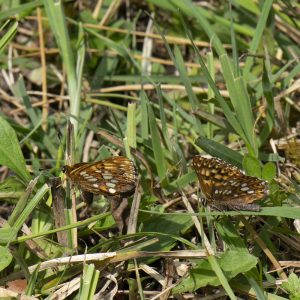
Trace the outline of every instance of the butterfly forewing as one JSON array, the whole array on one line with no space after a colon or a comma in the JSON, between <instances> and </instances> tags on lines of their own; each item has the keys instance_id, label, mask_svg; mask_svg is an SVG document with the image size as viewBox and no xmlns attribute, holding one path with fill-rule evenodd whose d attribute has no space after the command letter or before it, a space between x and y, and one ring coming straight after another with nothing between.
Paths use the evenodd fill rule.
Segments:
<instances>
[{"instance_id":1,"label":"butterfly forewing","mask_svg":"<svg viewBox=\"0 0 300 300\"><path fill-rule=\"evenodd\" d=\"M215 204L226 205L241 209L245 208L247 209L251 209L251 203L264 197L265 197L268 191L266 182L258 178L245 175L240 169L218 158L207 158L200 156L195 156L192 165L196 172L198 177L201 189L208 202L214 203ZM253 210L257 210L257 204Z\"/></svg>"},{"instance_id":2,"label":"butterfly forewing","mask_svg":"<svg viewBox=\"0 0 300 300\"><path fill-rule=\"evenodd\" d=\"M136 184L136 169L132 161L122 156L108 158L94 163L81 163L70 166L65 166L64 171L69 178L82 190L94 194L112 195L129 194L134 191Z\"/></svg>"}]
</instances>

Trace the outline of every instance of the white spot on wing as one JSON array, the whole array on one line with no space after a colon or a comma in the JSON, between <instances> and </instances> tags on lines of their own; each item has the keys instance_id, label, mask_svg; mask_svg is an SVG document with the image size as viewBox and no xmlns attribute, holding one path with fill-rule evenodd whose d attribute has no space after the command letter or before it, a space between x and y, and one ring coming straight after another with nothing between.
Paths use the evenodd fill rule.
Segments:
<instances>
[{"instance_id":1,"label":"white spot on wing","mask_svg":"<svg viewBox=\"0 0 300 300\"><path fill-rule=\"evenodd\" d=\"M83 177L88 180L91 178L95 178L93 176L86 174L84 174Z\"/></svg>"},{"instance_id":2,"label":"white spot on wing","mask_svg":"<svg viewBox=\"0 0 300 300\"><path fill-rule=\"evenodd\" d=\"M80 171L80 175L85 176L87 175L86 171L82 171L81 173Z\"/></svg>"},{"instance_id":3,"label":"white spot on wing","mask_svg":"<svg viewBox=\"0 0 300 300\"><path fill-rule=\"evenodd\" d=\"M106 185L106 186L110 188L114 188L115 186L115 184L111 182L107 182Z\"/></svg>"},{"instance_id":4,"label":"white spot on wing","mask_svg":"<svg viewBox=\"0 0 300 300\"><path fill-rule=\"evenodd\" d=\"M113 194L116 193L116 190L112 188L109 188L109 191L108 189L109 193Z\"/></svg>"},{"instance_id":5,"label":"white spot on wing","mask_svg":"<svg viewBox=\"0 0 300 300\"><path fill-rule=\"evenodd\" d=\"M98 184L94 183L93 186L94 187L98 188L100 186Z\"/></svg>"},{"instance_id":6,"label":"white spot on wing","mask_svg":"<svg viewBox=\"0 0 300 300\"><path fill-rule=\"evenodd\" d=\"M249 187L245 186L246 187L242 187L240 190L245 192L246 191L250 190L249 189Z\"/></svg>"},{"instance_id":7,"label":"white spot on wing","mask_svg":"<svg viewBox=\"0 0 300 300\"><path fill-rule=\"evenodd\" d=\"M91 182L95 182L99 179L93 177L91 178L90 178L87 180Z\"/></svg>"}]
</instances>

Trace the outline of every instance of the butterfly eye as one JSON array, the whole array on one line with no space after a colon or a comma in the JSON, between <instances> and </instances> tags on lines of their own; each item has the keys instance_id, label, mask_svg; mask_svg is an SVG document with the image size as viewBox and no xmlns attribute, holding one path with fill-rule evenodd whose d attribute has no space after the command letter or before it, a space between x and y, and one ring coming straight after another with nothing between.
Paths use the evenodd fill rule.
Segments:
<instances>
[{"instance_id":1,"label":"butterfly eye","mask_svg":"<svg viewBox=\"0 0 300 300\"><path fill-rule=\"evenodd\" d=\"M67 172L67 166L63 166L62 169L62 171L65 175Z\"/></svg>"}]
</instances>

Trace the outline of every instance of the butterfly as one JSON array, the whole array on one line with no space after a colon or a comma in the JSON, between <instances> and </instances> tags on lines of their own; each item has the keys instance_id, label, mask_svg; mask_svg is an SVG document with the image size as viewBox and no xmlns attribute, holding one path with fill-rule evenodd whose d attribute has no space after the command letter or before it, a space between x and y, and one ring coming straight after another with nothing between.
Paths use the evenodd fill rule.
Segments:
<instances>
[{"instance_id":1,"label":"butterfly","mask_svg":"<svg viewBox=\"0 0 300 300\"><path fill-rule=\"evenodd\" d=\"M243 171L236 167L218 158L206 158L200 155L194 157L192 163L193 170L195 170L199 180L201 190L205 197L208 203L221 208L229 208L239 210L246 210L259 211L261 206L252 203L263 198L268 194L268 186L267 182L255 177L245 175Z\"/></svg>"},{"instance_id":2,"label":"butterfly","mask_svg":"<svg viewBox=\"0 0 300 300\"><path fill-rule=\"evenodd\" d=\"M137 172L134 163L126 157L116 156L92 163L80 163L69 166L64 166L62 170L79 189L83 191L86 195L91 194L111 196L123 195L124 196L132 194L135 190L137 178Z\"/></svg>"}]
</instances>

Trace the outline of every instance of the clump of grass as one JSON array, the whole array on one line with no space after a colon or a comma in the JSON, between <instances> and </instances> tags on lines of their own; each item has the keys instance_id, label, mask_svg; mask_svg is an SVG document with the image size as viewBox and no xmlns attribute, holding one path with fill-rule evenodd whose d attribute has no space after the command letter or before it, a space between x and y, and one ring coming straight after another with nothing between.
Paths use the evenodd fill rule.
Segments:
<instances>
[{"instance_id":1,"label":"clump of grass","mask_svg":"<svg viewBox=\"0 0 300 300\"><path fill-rule=\"evenodd\" d=\"M2 35L0 44L2 68L1 78L0 145L2 220L0 236L2 258L0 282L13 297L19 294L11 283L21 286L22 292L29 296L92 299L96 294L100 300L105 297L138 297L142 299L204 297L275 299L298 299L299 283L297 279L299 248L298 226L299 212L299 104L297 100L299 65L298 28L300 24L294 13L300 8L298 3L264 1L260 6L254 1L242 1L221 5L218 1L198 4L189 0L156 1L151 0L144 3L113 1L109 3L98 1L95 7L86 3L63 3L53 1L1 4ZM67 162L97 161L113 155L124 155L134 160L139 174L139 184L134 195L129 199L131 210L126 234L119 234L106 197L99 196L88 206L83 203L80 193L74 194L64 182L61 167ZM195 155L204 152L223 159L243 169L249 174L269 181L270 194L262 203L260 212L233 211L215 211L201 205L196 175L188 163Z\"/></svg>"}]
</instances>

